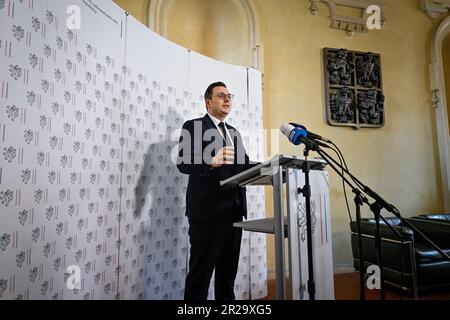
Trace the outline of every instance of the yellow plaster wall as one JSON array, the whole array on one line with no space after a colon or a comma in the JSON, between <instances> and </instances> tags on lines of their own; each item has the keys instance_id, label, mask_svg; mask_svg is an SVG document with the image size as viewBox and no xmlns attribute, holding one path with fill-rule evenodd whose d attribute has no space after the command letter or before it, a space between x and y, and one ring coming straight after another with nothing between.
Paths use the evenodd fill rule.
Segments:
<instances>
[{"instance_id":1,"label":"yellow plaster wall","mask_svg":"<svg viewBox=\"0 0 450 320\"><path fill-rule=\"evenodd\" d=\"M149 11L150 0L113 0L113 1L124 9L124 10L128 12L143 24L148 25L148 21Z\"/></svg>"},{"instance_id":2,"label":"yellow plaster wall","mask_svg":"<svg viewBox=\"0 0 450 320\"><path fill-rule=\"evenodd\" d=\"M214 0L208 0L207 3L203 0L174 0L167 21L167 38L187 48L211 57L221 57L220 61L241 65L245 64L245 60L247 33L239 11L232 1Z\"/></svg>"},{"instance_id":3,"label":"yellow plaster wall","mask_svg":"<svg viewBox=\"0 0 450 320\"><path fill-rule=\"evenodd\" d=\"M256 0L257 6L263 26L265 69L264 109L267 128L275 128L288 120L297 120L312 130L332 139L340 146L353 173L392 203L396 205L405 217L425 212L439 211L443 209L441 188L439 184L439 175L436 138L428 82L428 51L433 25L427 16L420 11L417 3L409 0L390 1L386 15L387 22L384 29L366 34L359 34L349 37L343 32L329 29L328 11L325 5L319 5L319 16L313 16L308 12L309 1L278 1ZM360 51L371 51L381 54L385 103L386 126L380 129L363 129L358 131L328 126L325 121L324 110L323 78L321 49L325 47L344 48ZM332 173L330 185L334 263L337 268L347 266L351 258L348 224L349 220L344 201L343 192L338 176ZM291 145L283 138L281 148L284 153L299 153L299 149ZM371 215L366 209L365 217ZM352 196L349 205L353 207ZM272 244L268 243L269 251Z\"/></svg>"},{"instance_id":4,"label":"yellow plaster wall","mask_svg":"<svg viewBox=\"0 0 450 320\"><path fill-rule=\"evenodd\" d=\"M396 205L405 217L427 212L438 212L443 210L443 206L434 115L431 107L428 75L429 53L431 38L436 26L420 9L418 1L398 0L387 2L386 23L383 29L349 37L342 31L330 29L329 13L326 5L320 3L317 17L309 13L309 0L250 0L256 9L260 24L261 40L264 46L264 128L277 129L283 123L290 121L300 122L313 131L330 138L340 147L352 172L388 201ZM343 48L359 51L381 53L386 123L382 129L365 129L357 130L328 126L325 122L322 51L324 47ZM169 39L191 49L225 62L248 65L248 49L246 24L242 21L243 14L234 5L232 0L174 0L169 11L167 29ZM330 195L332 220L334 265L336 270L351 267L351 256L349 230L349 219L344 200L341 180L330 170ZM127 4L130 12L143 22L148 12L141 12L146 1L136 0L134 5ZM284 137L280 136L281 153L301 155L301 149L290 144ZM268 235L268 268L273 270L273 248L272 237ZM267 193L267 213L272 211L271 193ZM353 197L350 192L349 199L353 215ZM371 216L370 210L364 209L363 216ZM129 2L116 0L122 6Z\"/></svg>"}]
</instances>

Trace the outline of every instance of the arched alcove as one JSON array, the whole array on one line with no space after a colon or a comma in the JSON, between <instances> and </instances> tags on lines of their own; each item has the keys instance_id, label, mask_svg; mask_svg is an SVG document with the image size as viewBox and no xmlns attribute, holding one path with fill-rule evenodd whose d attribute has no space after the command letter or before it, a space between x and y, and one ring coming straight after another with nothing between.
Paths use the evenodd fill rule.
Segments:
<instances>
[{"instance_id":1,"label":"arched alcove","mask_svg":"<svg viewBox=\"0 0 450 320\"><path fill-rule=\"evenodd\" d=\"M449 125L448 96L446 92L446 82L444 58L444 50L450 35L450 17L447 17L439 26L432 41L431 54L430 77L430 83L432 94L432 101L435 112L435 117L439 151L442 189L443 193L444 207L446 212L450 212L450 148Z\"/></svg>"},{"instance_id":2,"label":"arched alcove","mask_svg":"<svg viewBox=\"0 0 450 320\"><path fill-rule=\"evenodd\" d=\"M216 59L235 64L250 66L263 71L262 45L259 38L259 23L257 15L251 0L210 0L206 2L201 0L184 1L180 0L152 0L149 7L149 27L161 35L181 45Z\"/></svg>"}]
</instances>

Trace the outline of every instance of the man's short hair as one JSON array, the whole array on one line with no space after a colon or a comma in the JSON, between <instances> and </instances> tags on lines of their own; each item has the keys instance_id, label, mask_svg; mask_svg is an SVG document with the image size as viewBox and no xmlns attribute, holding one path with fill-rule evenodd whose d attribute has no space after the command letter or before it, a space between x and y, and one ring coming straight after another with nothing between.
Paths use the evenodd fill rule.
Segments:
<instances>
[{"instance_id":1,"label":"man's short hair","mask_svg":"<svg viewBox=\"0 0 450 320\"><path fill-rule=\"evenodd\" d=\"M209 85L204 94L204 99L212 99L213 88L216 87L225 87L226 89L226 85L222 82L218 81L220 82L215 82Z\"/></svg>"}]
</instances>

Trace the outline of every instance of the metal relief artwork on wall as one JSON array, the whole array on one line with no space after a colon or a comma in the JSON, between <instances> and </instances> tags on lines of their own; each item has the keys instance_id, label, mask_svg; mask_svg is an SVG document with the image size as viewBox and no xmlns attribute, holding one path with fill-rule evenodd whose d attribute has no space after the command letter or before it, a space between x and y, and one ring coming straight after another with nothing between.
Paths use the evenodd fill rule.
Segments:
<instances>
[{"instance_id":1,"label":"metal relief artwork on wall","mask_svg":"<svg viewBox=\"0 0 450 320\"><path fill-rule=\"evenodd\" d=\"M343 49L337 49L325 48L323 52L324 65L325 95L327 124L334 126L348 126L356 129L363 128L378 128L384 126L385 122L384 105L384 97L382 88L381 59L379 54L369 52L365 53Z\"/></svg>"}]
</instances>

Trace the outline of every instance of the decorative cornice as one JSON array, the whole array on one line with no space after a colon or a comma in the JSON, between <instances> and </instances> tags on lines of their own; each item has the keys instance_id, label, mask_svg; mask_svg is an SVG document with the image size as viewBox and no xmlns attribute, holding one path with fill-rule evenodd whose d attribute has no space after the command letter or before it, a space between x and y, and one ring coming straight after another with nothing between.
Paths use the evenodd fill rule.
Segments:
<instances>
[{"instance_id":1,"label":"decorative cornice","mask_svg":"<svg viewBox=\"0 0 450 320\"><path fill-rule=\"evenodd\" d=\"M332 21L331 28L345 31L350 37L355 32L366 33L370 30L367 27L367 20L368 16L366 10L369 6L374 5L379 6L381 13L381 25L383 25L385 21L384 12L385 14L385 5L383 1L379 0L310 0L310 8L311 14L316 15L318 14L318 5L320 1L327 4L330 14L329 18ZM359 16L348 16L340 15L336 12L340 7L358 9L361 11Z\"/></svg>"},{"instance_id":2,"label":"decorative cornice","mask_svg":"<svg viewBox=\"0 0 450 320\"><path fill-rule=\"evenodd\" d=\"M434 19L439 17L449 12L450 10L450 0L421 0L421 8L430 18Z\"/></svg>"}]
</instances>

